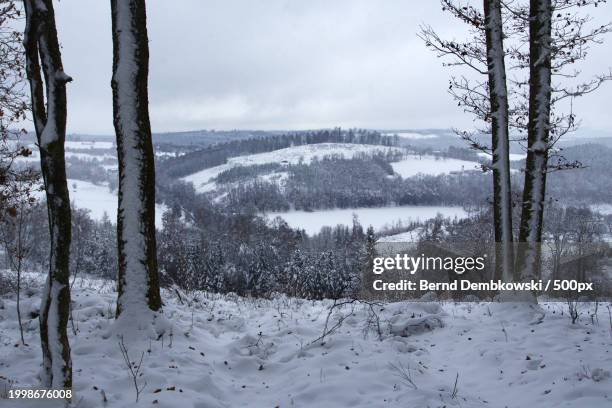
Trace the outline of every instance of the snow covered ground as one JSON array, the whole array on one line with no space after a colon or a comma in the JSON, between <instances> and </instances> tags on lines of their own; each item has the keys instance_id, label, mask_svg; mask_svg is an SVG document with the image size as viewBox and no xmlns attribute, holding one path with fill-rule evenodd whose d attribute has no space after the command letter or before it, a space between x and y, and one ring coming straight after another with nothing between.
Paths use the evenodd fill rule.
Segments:
<instances>
[{"instance_id":1,"label":"snow covered ground","mask_svg":"<svg viewBox=\"0 0 612 408\"><path fill-rule=\"evenodd\" d=\"M332 301L315 302L281 297L272 301L197 293L191 305L180 303L176 297L164 291L166 330L160 338L126 341L130 360L138 362L143 355L139 386L145 385L137 405L131 380L121 356L113 318L116 294L110 282L78 278L72 291L74 323L69 328L73 362L75 405L80 408L158 407L205 408L265 407L368 408L378 407L543 408L559 407L598 408L612 407L612 336L605 305L601 305L592 320L593 305L582 305L580 321L572 326L564 303L542 303L546 316L540 324L532 324L533 311L524 305L489 303L398 302L373 307L380 321L380 337L374 325L366 325L372 312L362 304L346 305L332 313L328 328L344 318L338 329L319 341ZM14 296L0 298L0 391L38 386L41 357L37 318L41 279L29 277L22 304L27 346L19 345ZM40 407L57 406L34 401L18 403L0 400L1 407Z\"/></svg>"},{"instance_id":2,"label":"snow covered ground","mask_svg":"<svg viewBox=\"0 0 612 408\"><path fill-rule=\"evenodd\" d=\"M453 172L457 172L480 169L480 163L450 158L440 158L429 155L411 155L400 161L391 163L394 172L405 178L415 176L419 174L436 175L447 174Z\"/></svg>"},{"instance_id":3,"label":"snow covered ground","mask_svg":"<svg viewBox=\"0 0 612 408\"><path fill-rule=\"evenodd\" d=\"M462 207L450 206L399 206L395 207L363 208L336 209L307 212L308 211L294 211L267 213L268 218L272 220L277 216L283 218L291 227L304 229L309 234L318 233L322 227L327 226L333 227L339 224L352 225L353 216L357 215L359 222L366 228L371 225L377 230L397 225L400 221L404 226L416 221L422 221L433 218L438 214L452 218L463 218L468 215Z\"/></svg>"},{"instance_id":4,"label":"snow covered ground","mask_svg":"<svg viewBox=\"0 0 612 408\"><path fill-rule=\"evenodd\" d=\"M423 228L417 228L413 230L391 235L380 237L377 242L382 243L416 243L419 239L423 232Z\"/></svg>"},{"instance_id":5,"label":"snow covered ground","mask_svg":"<svg viewBox=\"0 0 612 408\"><path fill-rule=\"evenodd\" d=\"M183 182L192 182L197 192L207 192L215 189L215 185L213 179L223 172L238 166L249 166L273 163L290 164L297 164L301 161L305 163L309 163L315 158L321 159L325 157L334 155L341 156L347 159L351 158L358 154L368 154L402 149L375 145L350 144L340 143L322 143L318 144L295 146L263 153L241 156L230 158L226 164L221 165L206 169L182 178Z\"/></svg>"}]
</instances>

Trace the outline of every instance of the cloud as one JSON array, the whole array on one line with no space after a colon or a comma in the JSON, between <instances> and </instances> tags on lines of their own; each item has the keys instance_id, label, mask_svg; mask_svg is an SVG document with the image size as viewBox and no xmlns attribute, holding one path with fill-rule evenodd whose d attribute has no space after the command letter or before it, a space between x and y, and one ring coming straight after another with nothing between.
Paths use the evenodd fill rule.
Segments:
<instances>
[{"instance_id":1,"label":"cloud","mask_svg":"<svg viewBox=\"0 0 612 408\"><path fill-rule=\"evenodd\" d=\"M147 4L151 59L150 64L150 111L154 131L191 130L205 128L230 129L238 128L289 129L341 126L354 126L374 128L461 127L472 125L472 118L457 107L446 93L450 73L416 36L419 24L426 22L450 35L461 36L465 29L443 14L437 1L416 2L401 0L372 1L368 0L305 1L283 0L252 1L248 0L149 0ZM63 0L55 4L66 71L76 79L69 87L69 132L112 134L112 101L110 87L112 52L109 2L97 0ZM597 95L579 102L577 106L587 126L611 129L602 108L612 95L612 87L606 87ZM593 64L604 69L611 64L607 53L598 50L591 55Z\"/></svg>"}]
</instances>

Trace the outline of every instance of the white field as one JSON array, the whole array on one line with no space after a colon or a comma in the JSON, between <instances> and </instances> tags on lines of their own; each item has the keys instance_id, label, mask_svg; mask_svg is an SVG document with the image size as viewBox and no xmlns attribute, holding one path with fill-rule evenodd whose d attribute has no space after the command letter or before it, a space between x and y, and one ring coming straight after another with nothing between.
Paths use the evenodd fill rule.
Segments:
<instances>
[{"instance_id":1,"label":"white field","mask_svg":"<svg viewBox=\"0 0 612 408\"><path fill-rule=\"evenodd\" d=\"M104 185L96 185L86 181L69 179L68 183L70 199L76 207L89 210L91 218L96 220L101 221L105 212L111 221L115 224L117 217L118 198L116 192L111 192L108 186ZM156 204L156 224L157 228L162 228L162 215L166 208L164 205ZM40 193L40 197L44 197L44 193Z\"/></svg>"},{"instance_id":2,"label":"white field","mask_svg":"<svg viewBox=\"0 0 612 408\"><path fill-rule=\"evenodd\" d=\"M84 160L100 161L108 159L116 159L116 154L112 153L107 153L101 154L96 152L89 153L81 151L76 152L75 149L81 150L104 149L109 149L113 147L112 142L66 142L66 147L65 158L78 158ZM25 163L38 163L40 159L39 151L37 146L32 144L27 146L33 151L31 155L27 157L20 157L15 161Z\"/></svg>"},{"instance_id":3,"label":"white field","mask_svg":"<svg viewBox=\"0 0 612 408\"><path fill-rule=\"evenodd\" d=\"M216 186L212 180L223 172L237 166L248 166L275 163L297 164L302 160L305 164L309 163L315 158L321 159L327 156L337 155L349 159L358 154L364 153L368 154L393 150L401 150L401 149L383 146L354 144L329 143L316 144L290 147L269 152L235 157L228 159L228 163L221 165L206 169L182 178L183 182L192 182L197 192L206 192L214 190Z\"/></svg>"},{"instance_id":4,"label":"white field","mask_svg":"<svg viewBox=\"0 0 612 408\"><path fill-rule=\"evenodd\" d=\"M517 161L524 160L526 157L526 153L510 153L509 156L510 161ZM477 153L479 157L482 157L486 159L491 160L491 155L485 152L481 152Z\"/></svg>"},{"instance_id":5,"label":"white field","mask_svg":"<svg viewBox=\"0 0 612 408\"><path fill-rule=\"evenodd\" d=\"M416 140L421 140L434 139L439 137L438 135L434 134L424 134L412 132L388 132L390 133L386 133L383 135L389 136L393 136L397 135L398 137L407 139Z\"/></svg>"},{"instance_id":6,"label":"white field","mask_svg":"<svg viewBox=\"0 0 612 408\"><path fill-rule=\"evenodd\" d=\"M111 141L65 141L65 149L76 149L80 150L87 149L113 149L115 144Z\"/></svg>"},{"instance_id":7,"label":"white field","mask_svg":"<svg viewBox=\"0 0 612 408\"><path fill-rule=\"evenodd\" d=\"M479 163L451 158L444 158L427 155L411 155L400 161L391 163L393 170L403 178L413 177L419 174L432 175L438 175L470 170L476 170L480 168Z\"/></svg>"},{"instance_id":8,"label":"white field","mask_svg":"<svg viewBox=\"0 0 612 408\"><path fill-rule=\"evenodd\" d=\"M194 293L188 297L200 300L181 304L172 293L163 290L164 315L154 328L141 322L127 329L113 320L117 296L114 282L77 278L72 290L74 330L68 329L72 353L74 404L80 408L178 407L183 408L295 407L312 408L484 408L609 408L612 404L612 352L606 305L600 304L593 324L589 316L596 310L592 304L580 303L581 315L577 324L571 324L565 303L541 303L539 308L507 303L397 302L373 307L382 324L380 336L367 324L369 309L365 304L345 305L330 316L329 328L344 318L339 328L319 342L332 301L311 301L283 298L268 300ZM21 297L26 346L20 344L14 295L0 297L0 395L11 389L40 388L41 353L38 319L30 316L39 310L43 278L27 276L27 296ZM143 355L138 385L144 388L136 404L135 391L118 346L118 334L126 334L129 359L138 362ZM0 406L31 408L64 406L56 403L32 399L12 403L1 399ZM540 324L533 324L537 312L546 313Z\"/></svg>"},{"instance_id":9,"label":"white field","mask_svg":"<svg viewBox=\"0 0 612 408\"><path fill-rule=\"evenodd\" d=\"M414 221L422 221L433 218L438 214L452 218L456 217L463 218L468 215L462 207L430 206L398 206L396 207L364 208L323 210L310 212L304 211L295 211L268 213L267 218L271 220L278 216L284 219L291 227L304 229L309 234L318 233L322 227L327 226L333 227L339 224L352 226L353 215L357 215L360 223L365 228L371 225L377 230L393 226L400 222L405 226Z\"/></svg>"}]
</instances>

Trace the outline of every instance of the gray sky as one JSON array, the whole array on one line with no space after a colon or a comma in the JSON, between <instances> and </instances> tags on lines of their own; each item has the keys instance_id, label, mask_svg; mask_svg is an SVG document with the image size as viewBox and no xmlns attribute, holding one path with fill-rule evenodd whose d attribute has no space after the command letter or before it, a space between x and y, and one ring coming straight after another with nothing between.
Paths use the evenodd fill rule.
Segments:
<instances>
[{"instance_id":1,"label":"gray sky","mask_svg":"<svg viewBox=\"0 0 612 408\"><path fill-rule=\"evenodd\" d=\"M441 12L438 0L175 0L147 0L150 44L150 108L153 130L157 132L203 129L298 129L336 126L378 128L427 128L470 127L473 119L458 108L446 92L450 73L416 36L419 24L428 23L450 37L463 28ZM69 133L109 134L113 132L110 82L112 63L110 2L106 0L62 0L55 5L66 72L75 79L69 86ZM577 102L575 108L587 129L612 131L609 103L612 98L612 84L607 84L599 93ZM612 65L611 38L608 43L591 54L589 69L607 70ZM598 8L601 15L612 16L612 4Z\"/></svg>"}]
</instances>

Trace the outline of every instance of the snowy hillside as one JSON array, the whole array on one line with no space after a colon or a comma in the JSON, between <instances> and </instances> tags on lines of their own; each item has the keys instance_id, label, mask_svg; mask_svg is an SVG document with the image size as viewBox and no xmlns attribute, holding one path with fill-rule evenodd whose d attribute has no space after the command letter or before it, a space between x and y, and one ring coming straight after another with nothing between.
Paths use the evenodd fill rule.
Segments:
<instances>
[{"instance_id":1,"label":"snowy hillside","mask_svg":"<svg viewBox=\"0 0 612 408\"><path fill-rule=\"evenodd\" d=\"M221 165L206 169L182 178L183 181L192 183L198 192L205 192L213 190L216 186L212 182L219 174L232 168L239 166L249 166L276 163L286 164L309 163L315 158L321 159L328 156L338 156L348 159L360 154L369 154L401 149L382 146L357 144L339 143L321 143L317 144L300 145L263 153L241 156L230 158L226 164Z\"/></svg>"},{"instance_id":2,"label":"snowy hillside","mask_svg":"<svg viewBox=\"0 0 612 408\"><path fill-rule=\"evenodd\" d=\"M328 330L342 320L341 326L320 340L332 301L315 302L281 297L272 301L197 293L179 302L175 295L164 292L166 331L156 339L125 342L130 360L143 362L138 384L144 387L137 405L131 378L120 353L119 340L113 333L115 294L112 282L77 278L73 291L72 323L68 324L73 358L75 402L79 408L160 407L203 408L270 407L435 407L548 408L552 407L601 408L612 406L611 349L612 341L606 308L600 305L599 314L591 319L592 306L582 304L579 324L571 325L564 303L544 303L545 319L539 324L530 324L534 311L523 305L482 303L404 302L369 307L358 303L346 305L331 313ZM19 346L14 297L0 299L0 391L37 386L41 360L37 316L40 299L40 277L29 276L28 288L21 305L25 320L27 346ZM44 403L22 401L18 407L43 407ZM375 327L379 317L380 336Z\"/></svg>"},{"instance_id":3,"label":"snowy hillside","mask_svg":"<svg viewBox=\"0 0 612 408\"><path fill-rule=\"evenodd\" d=\"M476 170L480 169L480 163L450 158L440 158L429 155L409 155L407 158L398 162L390 163L396 173L405 178L415 176L419 174L434 175L446 174L454 172L461 172L471 170Z\"/></svg>"}]
</instances>

